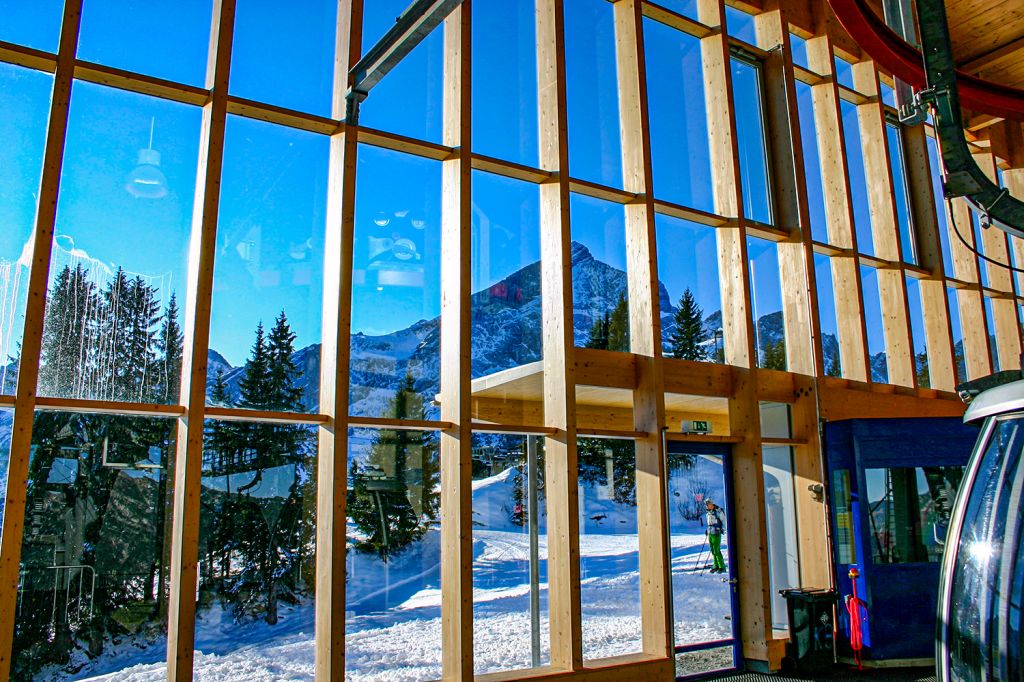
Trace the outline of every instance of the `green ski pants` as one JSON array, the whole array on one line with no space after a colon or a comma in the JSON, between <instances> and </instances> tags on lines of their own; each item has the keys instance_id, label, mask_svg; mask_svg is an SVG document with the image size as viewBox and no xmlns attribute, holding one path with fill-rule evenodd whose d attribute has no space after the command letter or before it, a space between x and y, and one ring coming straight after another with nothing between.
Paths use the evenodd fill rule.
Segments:
<instances>
[{"instance_id":1,"label":"green ski pants","mask_svg":"<svg viewBox=\"0 0 1024 682\"><path fill-rule=\"evenodd\" d=\"M721 549L722 534L713 533L708 535L708 540L710 549L714 562L713 567L725 571L726 565Z\"/></svg>"}]
</instances>

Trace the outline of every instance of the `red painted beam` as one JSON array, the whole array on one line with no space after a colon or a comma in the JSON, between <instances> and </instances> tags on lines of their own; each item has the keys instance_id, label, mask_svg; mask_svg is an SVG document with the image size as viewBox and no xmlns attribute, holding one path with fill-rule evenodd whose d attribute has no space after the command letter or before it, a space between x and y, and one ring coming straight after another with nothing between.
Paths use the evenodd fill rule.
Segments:
<instances>
[{"instance_id":1,"label":"red painted beam","mask_svg":"<svg viewBox=\"0 0 1024 682\"><path fill-rule=\"evenodd\" d=\"M832 10L846 31L865 52L886 71L919 89L926 87L922 54L888 27L863 0L829 0ZM982 79L957 70L957 82L961 106L973 112L984 113L1006 118L1024 121L1024 90L1010 87Z\"/></svg>"}]
</instances>

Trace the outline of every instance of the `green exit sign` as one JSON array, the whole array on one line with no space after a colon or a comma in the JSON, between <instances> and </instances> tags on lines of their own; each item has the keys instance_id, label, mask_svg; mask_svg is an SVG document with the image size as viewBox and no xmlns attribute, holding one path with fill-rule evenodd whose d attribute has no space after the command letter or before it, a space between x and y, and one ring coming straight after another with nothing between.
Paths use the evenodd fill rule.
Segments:
<instances>
[{"instance_id":1,"label":"green exit sign","mask_svg":"<svg viewBox=\"0 0 1024 682\"><path fill-rule=\"evenodd\" d=\"M711 425L709 421L705 420L684 420L682 425L683 427L683 432L690 433L707 434L711 432Z\"/></svg>"}]
</instances>

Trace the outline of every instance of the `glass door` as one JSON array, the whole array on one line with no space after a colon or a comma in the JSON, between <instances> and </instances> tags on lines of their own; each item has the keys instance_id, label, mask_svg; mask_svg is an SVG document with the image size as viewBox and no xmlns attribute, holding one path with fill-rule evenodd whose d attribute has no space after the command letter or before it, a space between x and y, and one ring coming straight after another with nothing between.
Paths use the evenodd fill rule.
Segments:
<instances>
[{"instance_id":1,"label":"glass door","mask_svg":"<svg viewBox=\"0 0 1024 682\"><path fill-rule=\"evenodd\" d=\"M735 568L731 559L732 536L731 477L727 445L670 441L666 444L668 480L667 485L674 617L674 633L677 679L737 668L737 616Z\"/></svg>"}]
</instances>

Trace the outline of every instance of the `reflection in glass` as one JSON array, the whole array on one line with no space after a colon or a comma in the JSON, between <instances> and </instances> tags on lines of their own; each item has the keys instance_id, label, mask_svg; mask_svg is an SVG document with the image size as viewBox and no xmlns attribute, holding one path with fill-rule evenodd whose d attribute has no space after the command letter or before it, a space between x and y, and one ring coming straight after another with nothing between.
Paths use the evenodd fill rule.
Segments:
<instances>
[{"instance_id":1,"label":"reflection in glass","mask_svg":"<svg viewBox=\"0 0 1024 682\"><path fill-rule=\"evenodd\" d=\"M858 106L842 99L841 106L843 131L845 139L845 147L850 189L850 198L853 210L857 247L862 254L874 255L874 249L872 227L867 187L866 167L864 161L858 110Z\"/></svg>"},{"instance_id":2,"label":"reflection in glass","mask_svg":"<svg viewBox=\"0 0 1024 682\"><path fill-rule=\"evenodd\" d=\"M233 662L229 669L237 670L243 657L248 671L280 674L279 649L286 644L291 650L289 670L312 676L315 584L316 428L305 425L206 420L205 427L200 499L197 601L195 639L197 677L214 676L224 664L217 657Z\"/></svg>"},{"instance_id":3,"label":"reflection in glass","mask_svg":"<svg viewBox=\"0 0 1024 682\"><path fill-rule=\"evenodd\" d=\"M954 354L955 378L956 383L964 382L972 378L968 373L966 360L962 322L960 314L958 289L952 287L947 287L947 299Z\"/></svg>"},{"instance_id":4,"label":"reflection in glass","mask_svg":"<svg viewBox=\"0 0 1024 682\"><path fill-rule=\"evenodd\" d=\"M794 491L793 448L785 445L764 445L762 451L764 466L764 486L768 549L769 576L770 580L772 627L776 629L785 629L789 626L786 600L780 594L780 590L800 586L796 512L796 500Z\"/></svg>"},{"instance_id":5,"label":"reflection in glass","mask_svg":"<svg viewBox=\"0 0 1024 682\"><path fill-rule=\"evenodd\" d=\"M649 108L652 168L655 192L659 199L710 212L714 212L714 197L709 179L711 170L700 39L645 17L643 25Z\"/></svg>"},{"instance_id":6,"label":"reflection in glass","mask_svg":"<svg viewBox=\"0 0 1024 682\"><path fill-rule=\"evenodd\" d=\"M747 246L751 296L752 315L754 322L756 361L758 367L768 369L785 370L787 366L785 330L783 314L777 245L773 242L754 237L747 237Z\"/></svg>"},{"instance_id":7,"label":"reflection in glass","mask_svg":"<svg viewBox=\"0 0 1024 682\"><path fill-rule=\"evenodd\" d=\"M917 250L916 235L911 217L911 210L905 168L903 145L899 126L892 124L887 124L886 128L896 207L897 211L897 219L902 249L903 260L908 263L917 264Z\"/></svg>"},{"instance_id":8,"label":"reflection in glass","mask_svg":"<svg viewBox=\"0 0 1024 682\"><path fill-rule=\"evenodd\" d=\"M620 351L629 351L629 324L625 236L625 213L621 205L573 193L570 197L571 231L572 239L573 321L575 344L582 347Z\"/></svg>"},{"instance_id":9,"label":"reflection in glass","mask_svg":"<svg viewBox=\"0 0 1024 682\"><path fill-rule=\"evenodd\" d=\"M834 69L836 81L839 85L856 91L852 68L852 64L838 55L834 55Z\"/></svg>"},{"instance_id":10,"label":"reflection in glass","mask_svg":"<svg viewBox=\"0 0 1024 682\"><path fill-rule=\"evenodd\" d=\"M637 528L635 448L632 441L583 438L578 440L579 505L581 598L584 659L590 660L637 652L642 648L639 569L639 540Z\"/></svg>"},{"instance_id":11,"label":"reflection in glass","mask_svg":"<svg viewBox=\"0 0 1024 682\"><path fill-rule=\"evenodd\" d=\"M761 65L735 57L731 60L732 66L734 107L737 113L737 141L743 198L743 211L747 219L769 224L773 222L770 182L763 102Z\"/></svg>"},{"instance_id":12,"label":"reflection in glass","mask_svg":"<svg viewBox=\"0 0 1024 682\"><path fill-rule=\"evenodd\" d=\"M494 434L474 434L473 439L473 532L474 666L476 674L541 666L548 663L550 640L547 600L547 523L544 484L543 437Z\"/></svg>"},{"instance_id":13,"label":"reflection in glass","mask_svg":"<svg viewBox=\"0 0 1024 682\"><path fill-rule=\"evenodd\" d=\"M473 172L472 261L472 374L474 378L542 359L541 314L542 307L539 214L539 191L537 185L481 172Z\"/></svg>"},{"instance_id":14,"label":"reflection in glass","mask_svg":"<svg viewBox=\"0 0 1024 682\"><path fill-rule=\"evenodd\" d=\"M953 504L964 473L962 466L927 466L921 467L865 469L868 509L868 518L872 549L872 561L877 564L928 562L940 562L943 553Z\"/></svg>"},{"instance_id":15,"label":"reflection in glass","mask_svg":"<svg viewBox=\"0 0 1024 682\"><path fill-rule=\"evenodd\" d=\"M37 0L33 2L24 2L24 0L0 0L0 16L3 20L0 24L0 41L9 42L52 53L57 51L64 4L64 0Z\"/></svg>"},{"instance_id":16,"label":"reflection in glass","mask_svg":"<svg viewBox=\"0 0 1024 682\"><path fill-rule=\"evenodd\" d=\"M428 413L436 416L436 408L429 405L439 391L440 313L440 226L441 164L430 160L363 145L359 151L354 237L350 397L350 415L421 419ZM411 384L420 401L411 408L395 410L392 402L400 389Z\"/></svg>"},{"instance_id":17,"label":"reflection in glass","mask_svg":"<svg viewBox=\"0 0 1024 682\"><path fill-rule=\"evenodd\" d=\"M175 420L41 412L35 418L29 468L12 667L13 679L107 675L139 663L160 663L165 657L173 471L176 425Z\"/></svg>"},{"instance_id":18,"label":"reflection in glass","mask_svg":"<svg viewBox=\"0 0 1024 682\"><path fill-rule=\"evenodd\" d=\"M377 84L361 106L359 125L438 143L442 142L442 131L444 51L443 26L435 29ZM387 30L411 3L407 0L374 0L364 3L364 35L362 45L364 55ZM474 42L474 51L479 47Z\"/></svg>"},{"instance_id":19,"label":"reflection in glass","mask_svg":"<svg viewBox=\"0 0 1024 682\"><path fill-rule=\"evenodd\" d=\"M886 342L877 271L872 266L861 266L861 277L865 322L867 334L867 346L871 376L871 380L880 383L885 383L889 382Z\"/></svg>"},{"instance_id":20,"label":"reflection in glass","mask_svg":"<svg viewBox=\"0 0 1024 682\"><path fill-rule=\"evenodd\" d=\"M791 33L790 38L791 52L794 65L809 69L806 40L795 33Z\"/></svg>"},{"instance_id":21,"label":"reflection in glass","mask_svg":"<svg viewBox=\"0 0 1024 682\"><path fill-rule=\"evenodd\" d=\"M821 168L814 110L812 87L797 80L796 87L802 148L812 239L819 242L829 243L828 226L825 208Z\"/></svg>"},{"instance_id":22,"label":"reflection in glass","mask_svg":"<svg viewBox=\"0 0 1024 682\"><path fill-rule=\"evenodd\" d=\"M757 38L755 20L754 16L732 6L726 5L724 11L729 35L734 37L751 45L757 45Z\"/></svg>"},{"instance_id":23,"label":"reflection in glass","mask_svg":"<svg viewBox=\"0 0 1024 682\"><path fill-rule=\"evenodd\" d=\"M237 4L234 26L229 91L240 97L325 116L331 115L332 66L336 39L335 30L338 3L330 0L306 0L300 3L284 4L266 0L240 0Z\"/></svg>"},{"instance_id":24,"label":"reflection in glass","mask_svg":"<svg viewBox=\"0 0 1024 682\"><path fill-rule=\"evenodd\" d=\"M51 261L39 380L40 396L110 400L140 403L171 403L177 401L183 343L182 330L187 258L195 180L201 112L198 108L83 82L74 83Z\"/></svg>"},{"instance_id":25,"label":"reflection in glass","mask_svg":"<svg viewBox=\"0 0 1024 682\"><path fill-rule=\"evenodd\" d=\"M14 395L16 389L17 363L23 328L31 254L31 236L35 219L48 114L53 80L50 74L0 63L0 139L5 141L0 147L0 233L0 394Z\"/></svg>"},{"instance_id":26,"label":"reflection in glass","mask_svg":"<svg viewBox=\"0 0 1024 682\"><path fill-rule=\"evenodd\" d=\"M942 173L940 165L940 157L937 143L933 136L927 135L926 141L929 163L930 175L932 183L932 193L938 225L938 229L944 267L944 273L948 276L953 276L953 267L950 246L949 217L942 184Z\"/></svg>"},{"instance_id":27,"label":"reflection in glass","mask_svg":"<svg viewBox=\"0 0 1024 682\"><path fill-rule=\"evenodd\" d=\"M842 377L842 367L837 317L834 294L831 260L828 256L815 253L814 258L815 283L818 296L819 323L821 331L822 354L825 376L834 377Z\"/></svg>"},{"instance_id":28,"label":"reflection in glass","mask_svg":"<svg viewBox=\"0 0 1024 682\"><path fill-rule=\"evenodd\" d=\"M350 429L347 516L348 556L346 590L346 680L395 679L395 671L401 669L401 679L433 680L441 677L440 484L437 434L425 432Z\"/></svg>"},{"instance_id":29,"label":"reflection in glass","mask_svg":"<svg viewBox=\"0 0 1024 682\"><path fill-rule=\"evenodd\" d=\"M663 352L665 356L680 359L721 363L725 361L716 233L714 228L659 214L655 219L657 242L659 285Z\"/></svg>"},{"instance_id":30,"label":"reflection in glass","mask_svg":"<svg viewBox=\"0 0 1024 682\"><path fill-rule=\"evenodd\" d=\"M726 496L724 463L721 454L697 454L687 451L682 443L670 442L668 448L668 494L675 643L676 647L723 640L732 637L730 588L717 573L711 573L713 558L707 545L706 524L707 511L706 500L710 499L719 507L726 519L729 502ZM722 536L721 551L728 567L730 561L730 528L726 525Z\"/></svg>"},{"instance_id":31,"label":"reflection in glass","mask_svg":"<svg viewBox=\"0 0 1024 682\"><path fill-rule=\"evenodd\" d=\"M475 152L531 166L538 165L537 124L536 9L533 0L510 2L506 0L478 0L473 7L472 95L473 143Z\"/></svg>"},{"instance_id":32,"label":"reflection in glass","mask_svg":"<svg viewBox=\"0 0 1024 682\"><path fill-rule=\"evenodd\" d=\"M7 473L13 421L13 410L6 410L0 410L0 490L6 491ZM2 527L6 498L0 496L0 527Z\"/></svg>"},{"instance_id":33,"label":"reflection in glass","mask_svg":"<svg viewBox=\"0 0 1024 682\"><path fill-rule=\"evenodd\" d=\"M258 121L231 116L227 122L210 337L209 402L260 410L307 412L318 410L323 248L329 140L323 136Z\"/></svg>"},{"instance_id":34,"label":"reflection in glass","mask_svg":"<svg viewBox=\"0 0 1024 682\"><path fill-rule=\"evenodd\" d=\"M992 366L992 372L996 372L1000 371L1001 364L996 337L996 326L995 315L992 296L987 295L983 295L984 310L987 330L987 338Z\"/></svg>"},{"instance_id":35,"label":"reflection in glass","mask_svg":"<svg viewBox=\"0 0 1024 682\"><path fill-rule=\"evenodd\" d=\"M918 387L929 388L931 383L923 307L922 293L920 283L917 279L908 275L906 277L907 294L911 327L911 336L915 371Z\"/></svg>"},{"instance_id":36,"label":"reflection in glass","mask_svg":"<svg viewBox=\"0 0 1024 682\"><path fill-rule=\"evenodd\" d=\"M196 86L203 86L206 72L212 5L211 0L192 0L185 2L170 0L89 0L83 3L78 52L79 59ZM238 16L242 14L246 2L239 2Z\"/></svg>"},{"instance_id":37,"label":"reflection in glass","mask_svg":"<svg viewBox=\"0 0 1024 682\"><path fill-rule=\"evenodd\" d=\"M573 132L568 139L570 168L574 177L616 187L623 186L615 46L615 31L612 5L604 0L575 0L565 5L565 61L568 128Z\"/></svg>"}]
</instances>

